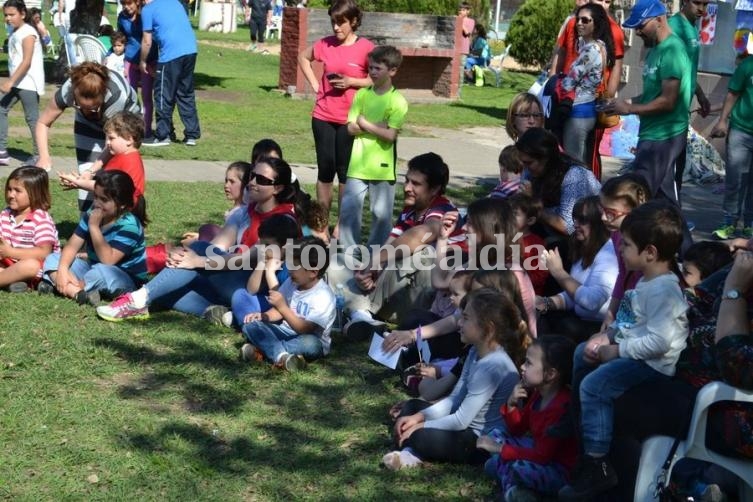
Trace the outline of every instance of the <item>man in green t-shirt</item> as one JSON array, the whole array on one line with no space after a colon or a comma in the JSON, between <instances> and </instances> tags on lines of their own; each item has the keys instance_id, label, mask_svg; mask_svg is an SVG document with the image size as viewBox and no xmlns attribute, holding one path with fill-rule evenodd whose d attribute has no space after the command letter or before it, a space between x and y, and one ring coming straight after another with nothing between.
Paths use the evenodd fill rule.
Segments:
<instances>
[{"instance_id":1,"label":"man in green t-shirt","mask_svg":"<svg viewBox=\"0 0 753 502\"><path fill-rule=\"evenodd\" d=\"M359 89L354 98L348 116L347 131L355 137L352 148L345 187L339 213L339 229L338 240L347 252L348 247L361 244L361 230L364 199L368 191L371 211L371 230L367 245L380 245L385 242L392 228L392 219L395 191L397 153L395 147L399 130L403 126L408 108L407 100L392 86L392 80L402 60L401 52L393 46L377 46L368 56L369 74L374 85Z\"/></svg>"},{"instance_id":2,"label":"man in green t-shirt","mask_svg":"<svg viewBox=\"0 0 753 502\"><path fill-rule=\"evenodd\" d=\"M622 115L637 114L640 118L639 138L634 164L636 173L645 177L652 191L652 196L665 198L679 206L674 177L674 166L679 156L685 151L691 93L690 75L692 70L683 42L669 27L664 3L659 0L639 0L634 7L629 18L623 23L623 27L634 29L648 49L643 66L643 94L631 100L617 100L608 111Z\"/></svg>"},{"instance_id":3,"label":"man in green t-shirt","mask_svg":"<svg viewBox=\"0 0 753 502\"><path fill-rule=\"evenodd\" d=\"M691 64L690 83L691 90L696 96L702 117L706 117L710 110L710 104L703 90L697 82L697 73L700 48L698 31L696 27L697 20L705 14L710 0L682 0L680 11L668 19L668 23L673 32L680 37L684 44ZM686 156L684 151L677 162L675 169L675 180L678 192L680 191L686 162Z\"/></svg>"},{"instance_id":4,"label":"man in green t-shirt","mask_svg":"<svg viewBox=\"0 0 753 502\"><path fill-rule=\"evenodd\" d=\"M720 239L731 239L737 235L737 222L742 219L743 237L753 238L753 182L751 184L750 167L753 162L753 57L747 56L737 67L728 84L728 90L719 120L711 132L712 137L727 137L726 145L727 157L723 206L724 215L722 225L713 232L713 236Z\"/></svg>"}]
</instances>

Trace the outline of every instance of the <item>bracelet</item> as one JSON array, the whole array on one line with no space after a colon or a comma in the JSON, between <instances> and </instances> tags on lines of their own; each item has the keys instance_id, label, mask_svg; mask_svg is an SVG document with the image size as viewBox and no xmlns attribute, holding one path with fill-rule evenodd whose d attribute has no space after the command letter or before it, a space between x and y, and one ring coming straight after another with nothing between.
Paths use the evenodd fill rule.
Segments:
<instances>
[{"instance_id":1,"label":"bracelet","mask_svg":"<svg viewBox=\"0 0 753 502\"><path fill-rule=\"evenodd\" d=\"M554 301L551 297L545 297L544 301L545 303L545 312L556 310L556 305Z\"/></svg>"}]
</instances>

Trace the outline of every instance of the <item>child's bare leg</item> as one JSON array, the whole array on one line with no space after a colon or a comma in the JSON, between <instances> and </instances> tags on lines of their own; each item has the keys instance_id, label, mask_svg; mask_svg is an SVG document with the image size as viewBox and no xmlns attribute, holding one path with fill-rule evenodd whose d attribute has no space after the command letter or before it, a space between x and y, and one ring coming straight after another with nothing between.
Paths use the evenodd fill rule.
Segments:
<instances>
[{"instance_id":1,"label":"child's bare leg","mask_svg":"<svg viewBox=\"0 0 753 502\"><path fill-rule=\"evenodd\" d=\"M38 260L30 259L25 260L21 260L6 268L0 268L0 287L6 287L15 282L24 282L33 279L37 274L40 268L40 264Z\"/></svg>"}]
</instances>

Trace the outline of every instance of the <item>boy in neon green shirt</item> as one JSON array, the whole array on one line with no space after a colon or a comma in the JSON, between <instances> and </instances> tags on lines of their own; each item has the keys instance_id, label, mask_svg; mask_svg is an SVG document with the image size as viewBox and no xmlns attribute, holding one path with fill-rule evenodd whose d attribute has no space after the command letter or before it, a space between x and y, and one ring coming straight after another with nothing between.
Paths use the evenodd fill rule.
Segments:
<instances>
[{"instance_id":1,"label":"boy in neon green shirt","mask_svg":"<svg viewBox=\"0 0 753 502\"><path fill-rule=\"evenodd\" d=\"M355 95L348 117L347 131L355 137L348 168L346 184L342 199L339 220L339 242L345 249L361 243L361 228L364 199L368 191L372 219L368 245L380 245L385 242L392 227L392 213L394 204L397 154L395 146L399 129L403 126L408 108L407 100L391 85L402 59L400 51L393 46L378 46L368 55L369 72L373 85L359 90Z\"/></svg>"}]
</instances>

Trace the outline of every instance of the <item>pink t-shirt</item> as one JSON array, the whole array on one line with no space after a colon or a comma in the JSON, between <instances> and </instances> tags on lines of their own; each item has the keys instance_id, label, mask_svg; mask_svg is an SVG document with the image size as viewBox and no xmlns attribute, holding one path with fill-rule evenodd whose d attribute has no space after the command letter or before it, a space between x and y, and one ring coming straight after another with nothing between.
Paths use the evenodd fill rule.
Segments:
<instances>
[{"instance_id":1,"label":"pink t-shirt","mask_svg":"<svg viewBox=\"0 0 753 502\"><path fill-rule=\"evenodd\" d=\"M461 54L470 54L470 46L473 36L473 32L475 25L475 21L472 17L467 16L462 19L462 29L464 33L461 43ZM466 32L468 35L464 36Z\"/></svg>"},{"instance_id":2,"label":"pink t-shirt","mask_svg":"<svg viewBox=\"0 0 753 502\"><path fill-rule=\"evenodd\" d=\"M347 46L340 44L335 36L329 36L321 39L313 45L313 55L314 59L323 63L324 69L320 83L312 116L317 119L340 124L346 124L349 110L353 99L358 89L352 87L344 90L332 88L326 76L328 74L334 73L355 78L365 78L368 74L368 63L367 56L374 48L374 43L364 38L358 37L355 43Z\"/></svg>"}]
</instances>

